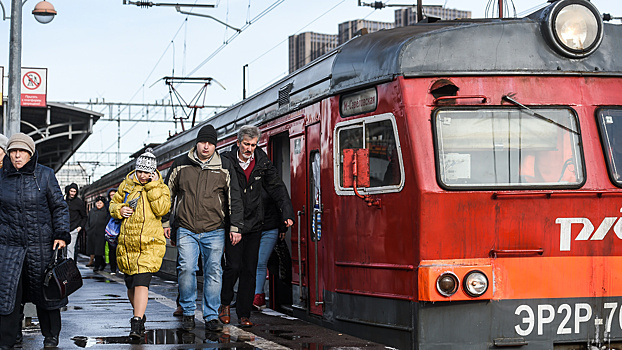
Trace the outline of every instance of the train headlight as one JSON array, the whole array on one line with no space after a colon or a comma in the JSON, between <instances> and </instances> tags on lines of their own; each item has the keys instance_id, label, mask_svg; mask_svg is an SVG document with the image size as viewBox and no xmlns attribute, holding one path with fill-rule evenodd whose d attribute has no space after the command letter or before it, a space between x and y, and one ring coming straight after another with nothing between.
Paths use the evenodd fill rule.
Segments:
<instances>
[{"instance_id":1,"label":"train headlight","mask_svg":"<svg viewBox=\"0 0 622 350\"><path fill-rule=\"evenodd\" d=\"M545 13L544 26L544 31L554 49L565 56L572 58L580 58L585 57L593 53L599 46L603 38L603 23L600 15L596 7L589 2L584 0L564 0L555 2Z\"/></svg>"},{"instance_id":2,"label":"train headlight","mask_svg":"<svg viewBox=\"0 0 622 350\"><path fill-rule=\"evenodd\" d=\"M437 278L436 285L437 291L442 295L447 297L451 296L457 292L459 285L459 280L455 274L451 272L445 272Z\"/></svg>"},{"instance_id":3,"label":"train headlight","mask_svg":"<svg viewBox=\"0 0 622 350\"><path fill-rule=\"evenodd\" d=\"M465 293L472 297L478 297L482 295L487 291L488 287L488 279L485 274L479 271L471 271L464 277L463 286Z\"/></svg>"}]
</instances>

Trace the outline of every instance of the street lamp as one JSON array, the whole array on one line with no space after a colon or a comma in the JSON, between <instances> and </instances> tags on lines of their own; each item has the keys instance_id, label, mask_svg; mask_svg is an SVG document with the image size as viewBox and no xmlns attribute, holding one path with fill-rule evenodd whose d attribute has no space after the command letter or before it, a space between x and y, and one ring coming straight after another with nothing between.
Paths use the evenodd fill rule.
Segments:
<instances>
[{"instance_id":1,"label":"street lamp","mask_svg":"<svg viewBox=\"0 0 622 350\"><path fill-rule=\"evenodd\" d=\"M32 13L37 21L42 24L46 24L51 22L57 13L54 8L52 4L44 0L38 3L33 10Z\"/></svg>"},{"instance_id":2,"label":"street lamp","mask_svg":"<svg viewBox=\"0 0 622 350\"><path fill-rule=\"evenodd\" d=\"M8 102L7 114L4 118L6 122L4 126L5 135L9 136L20 132L21 114L21 60L22 38L22 6L27 1L17 0L11 0L11 15L7 18L4 6L0 0L0 5L3 11L3 20L10 19L9 61L9 86L8 93L9 97ZM35 7L32 13L40 23L49 23L55 16L56 12L51 4L45 1L41 1Z\"/></svg>"}]
</instances>

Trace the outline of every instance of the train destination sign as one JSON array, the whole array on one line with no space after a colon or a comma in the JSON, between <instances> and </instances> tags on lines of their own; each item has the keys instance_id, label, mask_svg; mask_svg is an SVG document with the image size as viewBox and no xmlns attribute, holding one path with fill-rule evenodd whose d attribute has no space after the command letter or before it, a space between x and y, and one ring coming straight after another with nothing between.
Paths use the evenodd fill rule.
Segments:
<instances>
[{"instance_id":1,"label":"train destination sign","mask_svg":"<svg viewBox=\"0 0 622 350\"><path fill-rule=\"evenodd\" d=\"M375 88L371 88L356 93L348 95L344 95L341 100L341 112L342 116L350 116L374 111L377 106L377 92Z\"/></svg>"},{"instance_id":2,"label":"train destination sign","mask_svg":"<svg viewBox=\"0 0 622 350\"><path fill-rule=\"evenodd\" d=\"M46 97L47 89L47 68L21 68L21 106L34 107L46 107L47 105Z\"/></svg>"}]
</instances>

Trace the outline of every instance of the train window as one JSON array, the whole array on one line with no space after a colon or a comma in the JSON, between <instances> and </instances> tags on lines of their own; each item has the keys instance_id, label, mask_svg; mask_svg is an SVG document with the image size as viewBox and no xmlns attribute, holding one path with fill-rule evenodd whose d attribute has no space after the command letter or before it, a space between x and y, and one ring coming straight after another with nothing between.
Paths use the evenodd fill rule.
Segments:
<instances>
[{"instance_id":1,"label":"train window","mask_svg":"<svg viewBox=\"0 0 622 350\"><path fill-rule=\"evenodd\" d=\"M597 114L603 147L609 171L610 177L615 184L622 187L622 109L618 108L605 108L598 110Z\"/></svg>"},{"instance_id":2,"label":"train window","mask_svg":"<svg viewBox=\"0 0 622 350\"><path fill-rule=\"evenodd\" d=\"M395 121L391 113L353 120L337 124L335 131L336 170L335 175L335 185L339 194L353 194L353 189L343 187L343 177L342 170L344 149L356 149L365 148L369 149L370 167L370 188L364 190L369 193L388 192L399 191L403 185L403 165Z\"/></svg>"},{"instance_id":3,"label":"train window","mask_svg":"<svg viewBox=\"0 0 622 350\"><path fill-rule=\"evenodd\" d=\"M584 177L580 141L576 116L570 109L560 108L537 109L539 113L555 123L539 118L522 109L473 109L467 110L445 109L438 110L435 116L435 128L438 176L441 185L448 188L491 188L540 187L576 187L582 184Z\"/></svg>"}]
</instances>

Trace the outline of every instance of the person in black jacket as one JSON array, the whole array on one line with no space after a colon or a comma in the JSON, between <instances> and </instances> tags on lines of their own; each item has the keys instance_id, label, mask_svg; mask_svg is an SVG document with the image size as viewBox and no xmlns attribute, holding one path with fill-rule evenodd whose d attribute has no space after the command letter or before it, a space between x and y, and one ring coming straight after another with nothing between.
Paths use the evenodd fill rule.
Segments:
<instances>
[{"instance_id":1,"label":"person in black jacket","mask_svg":"<svg viewBox=\"0 0 622 350\"><path fill-rule=\"evenodd\" d=\"M87 255L94 255L93 272L102 271L106 265L104 258L105 248L105 229L110 217L109 212L105 206L106 199L102 196L98 196L95 200L95 206L90 210L85 228L87 239Z\"/></svg>"},{"instance_id":2,"label":"person in black jacket","mask_svg":"<svg viewBox=\"0 0 622 350\"><path fill-rule=\"evenodd\" d=\"M253 306L260 310L266 308L264 287L267 274L268 261L278 240L284 240L287 231L286 218L283 214L293 213L293 207L288 193L282 194L281 195L287 208L287 212L282 212L275 200L271 198L264 189L262 192L262 198L264 209L264 220L261 235L258 257L255 290L255 295L253 301Z\"/></svg>"},{"instance_id":3,"label":"person in black jacket","mask_svg":"<svg viewBox=\"0 0 622 350\"><path fill-rule=\"evenodd\" d=\"M56 178L52 169L37 163L38 156L34 142L27 134L19 133L11 136L7 147L9 154L4 157L2 170L0 172L0 277L0 344L0 349L12 349L19 335L21 318L20 305L28 301L35 304L46 348L58 346L61 324L60 308L67 305L67 298L57 301L47 301L43 294L43 281L46 268L52 259L54 247L63 248L70 242L69 227L69 212Z\"/></svg>"},{"instance_id":4,"label":"person in black jacket","mask_svg":"<svg viewBox=\"0 0 622 350\"><path fill-rule=\"evenodd\" d=\"M69 225L70 229L71 241L67 247L67 256L72 259L76 259L75 248L79 232L83 229L86 223L87 215L84 201L78 197L78 187L76 183L72 183L65 188L66 200L69 210L70 221Z\"/></svg>"},{"instance_id":5,"label":"person in black jacket","mask_svg":"<svg viewBox=\"0 0 622 350\"><path fill-rule=\"evenodd\" d=\"M244 209L244 222L242 234L233 232L228 235L225 244L225 256L221 300L222 304L219 310L219 317L222 323L230 323L230 304L234 296L234 286L239 277L238 292L236 302L236 312L241 327L253 327L250 317L255 288L259 247L264 218L264 207L262 201L262 191L264 190L278 203L286 228L294 224L294 215L291 205L285 205L288 200L286 187L278 175L276 169L264 151L256 147L260 136L260 129L254 126L243 126L237 133L237 144L231 151L223 153L223 158L229 159L234 165L242 197Z\"/></svg>"},{"instance_id":6,"label":"person in black jacket","mask_svg":"<svg viewBox=\"0 0 622 350\"><path fill-rule=\"evenodd\" d=\"M111 274L115 275L115 274L119 273L117 264L116 259L116 245L110 244L110 242L105 242L108 247L108 259L110 266L110 270ZM113 197L117 193L117 188L110 188L107 193L108 197L105 203L105 208L108 213L109 208L109 204Z\"/></svg>"}]
</instances>

